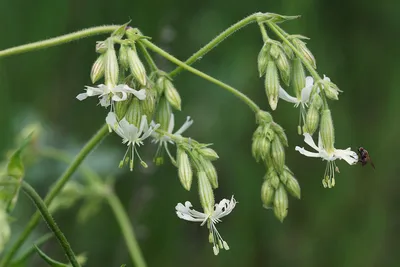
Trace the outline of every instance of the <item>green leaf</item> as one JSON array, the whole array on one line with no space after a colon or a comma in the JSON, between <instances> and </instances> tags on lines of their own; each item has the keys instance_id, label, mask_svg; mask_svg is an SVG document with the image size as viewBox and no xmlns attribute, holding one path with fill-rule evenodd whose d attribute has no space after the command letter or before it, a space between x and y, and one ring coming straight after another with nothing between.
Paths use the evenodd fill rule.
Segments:
<instances>
[{"instance_id":1,"label":"green leaf","mask_svg":"<svg viewBox=\"0 0 400 267\"><path fill-rule=\"evenodd\" d=\"M40 257L46 262L47 262L49 266L54 267L68 267L68 265L55 260L46 255L43 251L39 249L39 247L35 245L35 248Z\"/></svg>"}]
</instances>

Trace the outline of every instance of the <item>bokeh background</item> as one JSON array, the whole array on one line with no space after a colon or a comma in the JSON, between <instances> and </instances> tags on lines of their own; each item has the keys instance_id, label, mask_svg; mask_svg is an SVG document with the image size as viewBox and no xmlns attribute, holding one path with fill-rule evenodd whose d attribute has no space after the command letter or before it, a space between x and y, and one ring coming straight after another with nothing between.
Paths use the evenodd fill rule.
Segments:
<instances>
[{"instance_id":1,"label":"bokeh background","mask_svg":"<svg viewBox=\"0 0 400 267\"><path fill-rule=\"evenodd\" d=\"M189 73L182 73L174 81L183 99L183 111L175 116L177 123L182 123L188 114L196 121L186 134L206 143L212 142L221 157L215 164L219 172L220 188L216 191L217 199L234 195L240 203L218 228L231 247L230 252L223 251L215 258L207 241L208 234L204 227L179 220L174 213L175 204L187 200L199 206L196 188L188 193L181 187L174 167L170 164L145 170L139 167L132 172L116 168L125 149L115 135L109 137L87 159L86 164L92 167L103 177L113 176L117 179L116 190L131 218L148 266L399 266L400 211L398 207L400 186L398 157L400 126L397 120L400 113L400 64L398 31L400 26L399 1L338 0L334 1L301 0L193 1L178 0L162 1L49 1L1 0L0 5L0 49L6 48L71 32L84 28L106 24L121 24L130 20L157 44L181 59L185 59L225 28L251 13L260 11L303 16L298 20L285 23L284 30L312 37L308 44L315 56L320 74L326 74L344 91L338 102L331 103L336 130L336 144L339 148L364 146L370 153L377 168L356 166L351 168L344 162L338 162L341 171L336 180L336 188L329 190L323 188L321 182L325 164L317 159L305 158L294 151L294 146L302 143L302 137L297 134L298 111L290 104L281 102L273 118L286 129L290 144L286 158L287 164L295 173L302 187L302 201L290 198L289 215L282 224L275 218L272 211L263 209L260 198L260 190L265 169L253 160L250 149L252 133L255 129L254 116L244 104L222 89ZM13 147L16 134L28 123L38 121L45 127L45 143L74 154L104 122L106 111L95 106L95 100L77 101L74 97L90 84L89 72L96 55L94 51L95 41L106 37L98 36L41 51L6 58L0 62L0 151L4 154ZM258 27L254 23L226 40L194 66L239 89L269 111L262 80L258 78L256 59L262 43ZM76 252L87 252L89 260L86 266L120 266L123 262L132 267L123 239L107 203L103 203L99 212L83 223L77 223L80 202L68 210L54 214ZM39 158L28 169L27 179L43 195L66 166L49 160ZM17 236L34 210L30 202L22 195L14 213L13 236ZM59 260L65 259L55 240L42 247L48 254ZM149 163L156 147L148 145L141 151ZM167 71L174 69L173 65L156 56L158 65ZM43 222L32 236L37 237L48 231ZM35 255L27 266L45 266Z\"/></svg>"}]
</instances>

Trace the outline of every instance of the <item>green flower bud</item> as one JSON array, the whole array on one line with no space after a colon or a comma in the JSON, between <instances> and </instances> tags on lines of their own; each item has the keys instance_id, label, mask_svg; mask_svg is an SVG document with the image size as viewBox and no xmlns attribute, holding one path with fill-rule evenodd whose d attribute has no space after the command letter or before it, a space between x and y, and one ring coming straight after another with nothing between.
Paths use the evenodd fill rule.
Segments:
<instances>
[{"instance_id":1,"label":"green flower bud","mask_svg":"<svg viewBox=\"0 0 400 267\"><path fill-rule=\"evenodd\" d=\"M0 209L0 252L0 254L3 250L11 235L11 229L9 224L8 219L7 213L4 207L1 206Z\"/></svg>"},{"instance_id":2,"label":"green flower bud","mask_svg":"<svg viewBox=\"0 0 400 267\"><path fill-rule=\"evenodd\" d=\"M267 173L265 178L270 181L271 185L276 189L278 188L280 184L280 180L278 174L272 169L270 169Z\"/></svg>"},{"instance_id":3,"label":"green flower bud","mask_svg":"<svg viewBox=\"0 0 400 267\"><path fill-rule=\"evenodd\" d=\"M178 147L177 154L178 174L180 181L182 185L186 190L190 191L192 180L193 175L192 170L187 153L182 149Z\"/></svg>"},{"instance_id":4,"label":"green flower bud","mask_svg":"<svg viewBox=\"0 0 400 267\"><path fill-rule=\"evenodd\" d=\"M312 98L310 106L310 108L314 108L318 110L323 106L323 102L322 99L319 94L315 94Z\"/></svg>"},{"instance_id":5,"label":"green flower bud","mask_svg":"<svg viewBox=\"0 0 400 267\"><path fill-rule=\"evenodd\" d=\"M125 32L125 33L129 40L134 41L138 40L142 36L140 32L137 28L128 27Z\"/></svg>"},{"instance_id":6,"label":"green flower bud","mask_svg":"<svg viewBox=\"0 0 400 267\"><path fill-rule=\"evenodd\" d=\"M171 106L180 111L181 109L181 98L178 92L169 79L164 79L164 94L166 98L171 105Z\"/></svg>"},{"instance_id":7,"label":"green flower bud","mask_svg":"<svg viewBox=\"0 0 400 267\"><path fill-rule=\"evenodd\" d=\"M160 129L167 131L168 130L169 122L171 115L171 108L169 103L166 99L165 97L161 97L158 103L156 112L155 116L156 122L160 124Z\"/></svg>"},{"instance_id":8,"label":"green flower bud","mask_svg":"<svg viewBox=\"0 0 400 267\"><path fill-rule=\"evenodd\" d=\"M282 184L286 184L287 180L288 177L284 174L286 173L284 172L280 174L279 177L280 181Z\"/></svg>"},{"instance_id":9,"label":"green flower bud","mask_svg":"<svg viewBox=\"0 0 400 267\"><path fill-rule=\"evenodd\" d=\"M287 42L283 42L282 45L283 49L285 53L289 59L293 59L294 57L294 53L291 47L287 44L285 43Z\"/></svg>"},{"instance_id":10,"label":"green flower bud","mask_svg":"<svg viewBox=\"0 0 400 267\"><path fill-rule=\"evenodd\" d=\"M283 128L278 124L274 122L272 124L271 122L271 127L275 133L279 138L281 142L284 146L288 146L288 140Z\"/></svg>"},{"instance_id":11,"label":"green flower bud","mask_svg":"<svg viewBox=\"0 0 400 267\"><path fill-rule=\"evenodd\" d=\"M200 168L199 172L200 171L204 172L208 178L211 184L214 189L218 188L218 176L215 168L211 161L206 159L205 158L200 156L199 158Z\"/></svg>"},{"instance_id":12,"label":"green flower bud","mask_svg":"<svg viewBox=\"0 0 400 267\"><path fill-rule=\"evenodd\" d=\"M257 112L256 116L256 120L257 124L261 125L262 124L266 124L272 122L272 117L270 113L262 110L261 110Z\"/></svg>"},{"instance_id":13,"label":"green flower bud","mask_svg":"<svg viewBox=\"0 0 400 267\"><path fill-rule=\"evenodd\" d=\"M291 74L291 68L290 63L285 53L284 54L283 50L276 61L276 64L280 72L280 75L284 83L289 86L290 82Z\"/></svg>"},{"instance_id":14,"label":"green flower bud","mask_svg":"<svg viewBox=\"0 0 400 267\"><path fill-rule=\"evenodd\" d=\"M147 81L146 71L144 66L137 54L136 50L128 46L127 51L128 61L130 69L132 74L141 85L145 86Z\"/></svg>"},{"instance_id":15,"label":"green flower bud","mask_svg":"<svg viewBox=\"0 0 400 267\"><path fill-rule=\"evenodd\" d=\"M90 75L92 83L95 83L104 76L105 68L104 64L105 58L104 54L101 54L97 59L92 66L91 72Z\"/></svg>"},{"instance_id":16,"label":"green flower bud","mask_svg":"<svg viewBox=\"0 0 400 267\"><path fill-rule=\"evenodd\" d=\"M334 100L338 100L339 98L338 99L339 92L341 92L337 86L337 85L329 81L324 80L323 83L323 87L325 94L329 99Z\"/></svg>"},{"instance_id":17,"label":"green flower bud","mask_svg":"<svg viewBox=\"0 0 400 267\"><path fill-rule=\"evenodd\" d=\"M265 86L266 94L268 98L269 104L272 110L276 109L279 98L279 86L280 88L276 64L272 61L268 61L267 68L265 78Z\"/></svg>"},{"instance_id":18,"label":"green flower bud","mask_svg":"<svg viewBox=\"0 0 400 267\"><path fill-rule=\"evenodd\" d=\"M105 76L105 81L106 85L114 87L118 84L119 72L119 68L116 53L114 48L114 44L111 39L108 39L106 45L107 43L107 50L105 54L105 64L104 68Z\"/></svg>"},{"instance_id":19,"label":"green flower bud","mask_svg":"<svg viewBox=\"0 0 400 267\"><path fill-rule=\"evenodd\" d=\"M258 59L257 61L258 65L258 69L260 77L261 77L265 74L267 67L268 61L270 60L269 55L269 50L271 45L267 43L265 43L260 51L258 55Z\"/></svg>"},{"instance_id":20,"label":"green flower bud","mask_svg":"<svg viewBox=\"0 0 400 267\"><path fill-rule=\"evenodd\" d=\"M122 120L125 116L128 109L131 104L132 100L133 99L129 96L127 100L125 101L116 101L114 104L115 109L115 113L118 119L118 120Z\"/></svg>"},{"instance_id":21,"label":"green flower bud","mask_svg":"<svg viewBox=\"0 0 400 267\"><path fill-rule=\"evenodd\" d=\"M285 161L285 153L284 148L279 138L275 138L272 140L271 151L271 155L273 164L278 173L282 173L284 167Z\"/></svg>"},{"instance_id":22,"label":"green flower bud","mask_svg":"<svg viewBox=\"0 0 400 267\"><path fill-rule=\"evenodd\" d=\"M157 92L159 96L163 95L165 86L165 82L164 82L167 78L163 76L162 76L157 79L156 86Z\"/></svg>"},{"instance_id":23,"label":"green flower bud","mask_svg":"<svg viewBox=\"0 0 400 267\"><path fill-rule=\"evenodd\" d=\"M287 193L283 185L281 184L275 192L274 201L274 212L276 217L282 222L284 220L288 213L288 198Z\"/></svg>"},{"instance_id":24,"label":"green flower bud","mask_svg":"<svg viewBox=\"0 0 400 267\"><path fill-rule=\"evenodd\" d=\"M258 137L253 137L252 148L252 154L253 156L256 160L258 162L261 160L265 160L266 158L270 153L271 142L268 139L261 136L256 136Z\"/></svg>"},{"instance_id":25,"label":"green flower bud","mask_svg":"<svg viewBox=\"0 0 400 267\"><path fill-rule=\"evenodd\" d=\"M198 178L198 182L200 201L202 206L205 213L210 215L213 211L215 202L214 197L213 191L210 183L205 172L201 171L197 173Z\"/></svg>"},{"instance_id":26,"label":"green flower bud","mask_svg":"<svg viewBox=\"0 0 400 267\"><path fill-rule=\"evenodd\" d=\"M320 128L320 132L322 143L323 146L327 153L333 153L334 151L334 143L335 139L334 134L334 128L330 110L328 109L327 109L322 111Z\"/></svg>"},{"instance_id":27,"label":"green flower bud","mask_svg":"<svg viewBox=\"0 0 400 267\"><path fill-rule=\"evenodd\" d=\"M122 69L127 70L129 68L128 51L127 53L128 46L126 45L121 45L120 49L119 50L119 59L120 65L124 68Z\"/></svg>"},{"instance_id":28,"label":"green flower bud","mask_svg":"<svg viewBox=\"0 0 400 267\"><path fill-rule=\"evenodd\" d=\"M299 58L294 58L293 63L293 71L292 84L294 91L295 94L297 98L301 98L301 92L302 90L305 86L305 82L306 80L304 68Z\"/></svg>"},{"instance_id":29,"label":"green flower bud","mask_svg":"<svg viewBox=\"0 0 400 267\"><path fill-rule=\"evenodd\" d=\"M294 38L292 41L294 46L298 49L303 56L311 65L315 70L316 67L316 61L313 55L309 49L307 48L306 43L297 38Z\"/></svg>"},{"instance_id":30,"label":"green flower bud","mask_svg":"<svg viewBox=\"0 0 400 267\"><path fill-rule=\"evenodd\" d=\"M126 112L125 117L128 122L138 127L140 124L142 115L143 115L141 111L140 103L139 99L138 99L134 97L129 105L129 106Z\"/></svg>"},{"instance_id":31,"label":"green flower bud","mask_svg":"<svg viewBox=\"0 0 400 267\"><path fill-rule=\"evenodd\" d=\"M147 116L148 120L152 120L155 111L156 101L156 93L154 88L147 88L146 91L146 98L140 102L143 113Z\"/></svg>"},{"instance_id":32,"label":"green flower bud","mask_svg":"<svg viewBox=\"0 0 400 267\"><path fill-rule=\"evenodd\" d=\"M273 186L272 185L270 180L265 180L262 185L261 190L261 197L263 204L264 207L268 209L268 208L272 208L274 198L275 190Z\"/></svg>"},{"instance_id":33,"label":"green flower bud","mask_svg":"<svg viewBox=\"0 0 400 267\"><path fill-rule=\"evenodd\" d=\"M274 60L277 60L279 57L281 53L282 52L280 48L276 43L272 43L270 46L269 54L271 55Z\"/></svg>"},{"instance_id":34,"label":"green flower bud","mask_svg":"<svg viewBox=\"0 0 400 267\"><path fill-rule=\"evenodd\" d=\"M289 172L285 170L284 174L282 175L286 177L286 181L285 183L287 191L294 197L298 199L302 198L301 197L301 191L300 186L296 178Z\"/></svg>"},{"instance_id":35,"label":"green flower bud","mask_svg":"<svg viewBox=\"0 0 400 267\"><path fill-rule=\"evenodd\" d=\"M320 116L319 111L312 106L308 109L306 116L306 132L307 132L312 135L317 129L319 124L319 120Z\"/></svg>"},{"instance_id":36,"label":"green flower bud","mask_svg":"<svg viewBox=\"0 0 400 267\"><path fill-rule=\"evenodd\" d=\"M96 52L102 54L106 52L107 50L107 46L105 41L97 41L96 44Z\"/></svg>"},{"instance_id":37,"label":"green flower bud","mask_svg":"<svg viewBox=\"0 0 400 267\"><path fill-rule=\"evenodd\" d=\"M213 161L218 159L219 157L217 153L212 149L208 147L204 147L199 150L199 153L207 159Z\"/></svg>"}]
</instances>

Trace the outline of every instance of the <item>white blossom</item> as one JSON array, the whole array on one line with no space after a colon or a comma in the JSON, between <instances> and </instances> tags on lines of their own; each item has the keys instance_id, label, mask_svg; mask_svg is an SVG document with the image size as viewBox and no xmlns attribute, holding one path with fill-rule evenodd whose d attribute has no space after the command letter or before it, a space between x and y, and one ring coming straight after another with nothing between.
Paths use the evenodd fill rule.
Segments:
<instances>
[{"instance_id":1,"label":"white blossom","mask_svg":"<svg viewBox=\"0 0 400 267\"><path fill-rule=\"evenodd\" d=\"M324 187L332 187L335 185L335 181L334 177L336 172L334 171L339 172L335 162L336 159L344 160L351 165L358 163L358 157L357 153L348 148L344 150L342 149L334 149L333 152L329 153L324 149L320 135L318 141L318 147L315 143L313 139L310 134L304 132L304 142L308 144L312 148L317 152L311 152L306 150L302 147L296 146L295 150L308 157L320 158L327 161L327 165L324 176L323 183Z\"/></svg>"},{"instance_id":2,"label":"white blossom","mask_svg":"<svg viewBox=\"0 0 400 267\"><path fill-rule=\"evenodd\" d=\"M218 204L215 204L215 206L211 213L203 213L192 209L192 204L188 201L185 202L185 205L178 203L176 207L175 206L177 216L182 219L193 222L200 222L202 227L206 222L210 232L210 240L213 244L213 250L215 255L219 254L219 249L229 250L229 247L226 241L223 240L216 227L217 223L221 222L221 218L228 215L235 207L237 202L232 195L231 200L225 199L221 200Z\"/></svg>"},{"instance_id":3,"label":"white blossom","mask_svg":"<svg viewBox=\"0 0 400 267\"><path fill-rule=\"evenodd\" d=\"M124 101L128 98L128 94L132 94L140 100L144 100L146 98L146 94L145 89L135 90L131 88L125 84L121 84L114 87L112 86L108 86L100 83L97 87L86 86L86 92L79 94L76 98L81 101L89 97L94 96L98 96L100 105L104 107L107 107L111 105L113 101Z\"/></svg>"},{"instance_id":4,"label":"white blossom","mask_svg":"<svg viewBox=\"0 0 400 267\"><path fill-rule=\"evenodd\" d=\"M141 162L144 166L147 166L141 159L137 151L136 146L141 146L144 140L150 136L159 126L159 124L148 126L147 119L145 115L142 116L139 127L129 123L125 118L119 121L118 121L115 113L109 112L106 119L107 124L123 139L122 143L127 145L128 147L123 159L120 164L121 167L125 162L129 160L130 164L130 170L133 170L134 155L136 154L139 158ZM132 153L129 156L129 151Z\"/></svg>"}]
</instances>

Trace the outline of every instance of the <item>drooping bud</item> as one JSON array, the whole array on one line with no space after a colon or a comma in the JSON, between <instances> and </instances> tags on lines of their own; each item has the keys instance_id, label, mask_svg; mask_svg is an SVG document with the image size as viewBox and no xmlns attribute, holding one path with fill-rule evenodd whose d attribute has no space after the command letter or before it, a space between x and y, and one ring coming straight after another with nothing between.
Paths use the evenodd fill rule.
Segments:
<instances>
[{"instance_id":1,"label":"drooping bud","mask_svg":"<svg viewBox=\"0 0 400 267\"><path fill-rule=\"evenodd\" d=\"M293 59L294 55L292 48L285 42L283 42L282 45L284 51L289 59Z\"/></svg>"},{"instance_id":2,"label":"drooping bud","mask_svg":"<svg viewBox=\"0 0 400 267\"><path fill-rule=\"evenodd\" d=\"M207 214L211 214L213 211L214 206L215 202L213 191L210 183L205 172L197 172L198 180L200 200L200 201L204 211Z\"/></svg>"},{"instance_id":3,"label":"drooping bud","mask_svg":"<svg viewBox=\"0 0 400 267\"><path fill-rule=\"evenodd\" d=\"M266 94L268 98L269 104L272 110L275 110L277 106L279 98L279 79L276 65L274 61L269 61L267 65L266 73L265 78L265 86Z\"/></svg>"},{"instance_id":4,"label":"drooping bud","mask_svg":"<svg viewBox=\"0 0 400 267\"><path fill-rule=\"evenodd\" d=\"M310 107L320 110L323 104L323 101L319 94L315 94L312 98L311 102Z\"/></svg>"},{"instance_id":5,"label":"drooping bud","mask_svg":"<svg viewBox=\"0 0 400 267\"><path fill-rule=\"evenodd\" d=\"M280 184L280 180L278 174L273 169L269 169L266 175L265 179L270 181L271 185L276 189L278 188Z\"/></svg>"},{"instance_id":6,"label":"drooping bud","mask_svg":"<svg viewBox=\"0 0 400 267\"><path fill-rule=\"evenodd\" d=\"M164 96L159 99L155 116L156 122L160 124L160 129L167 131L169 126L169 123L172 111L169 103Z\"/></svg>"},{"instance_id":7,"label":"drooping bud","mask_svg":"<svg viewBox=\"0 0 400 267\"><path fill-rule=\"evenodd\" d=\"M269 53L274 60L277 60L279 57L281 53L281 49L280 48L276 43L272 43L270 46L270 48Z\"/></svg>"},{"instance_id":8,"label":"drooping bud","mask_svg":"<svg viewBox=\"0 0 400 267\"><path fill-rule=\"evenodd\" d=\"M293 175L293 174L285 169L283 176L287 177L286 178L286 180L285 185L288 192L294 197L300 199L301 197L301 191L300 186L297 180Z\"/></svg>"},{"instance_id":9,"label":"drooping bud","mask_svg":"<svg viewBox=\"0 0 400 267\"><path fill-rule=\"evenodd\" d=\"M253 156L256 160L258 162L261 160L265 160L265 159L270 153L271 142L266 138L260 135L256 136L253 136L252 149L252 154Z\"/></svg>"},{"instance_id":10,"label":"drooping bud","mask_svg":"<svg viewBox=\"0 0 400 267\"><path fill-rule=\"evenodd\" d=\"M275 190L274 202L274 212L276 217L282 222L284 220L288 213L288 198L287 193L282 183L280 185L276 191Z\"/></svg>"},{"instance_id":11,"label":"drooping bud","mask_svg":"<svg viewBox=\"0 0 400 267\"><path fill-rule=\"evenodd\" d=\"M259 75L261 77L265 74L267 67L268 61L270 60L269 55L270 44L268 43L264 43L264 44L258 55L258 61L257 59Z\"/></svg>"},{"instance_id":12,"label":"drooping bud","mask_svg":"<svg viewBox=\"0 0 400 267\"><path fill-rule=\"evenodd\" d=\"M335 139L334 134L334 128L330 110L326 109L322 111L320 129L320 133L323 147L329 154L334 152L334 143Z\"/></svg>"},{"instance_id":13,"label":"drooping bud","mask_svg":"<svg viewBox=\"0 0 400 267\"><path fill-rule=\"evenodd\" d=\"M301 98L301 92L302 90L305 86L305 82L306 80L304 68L299 58L294 58L293 61L293 73L292 84L294 92L297 98Z\"/></svg>"},{"instance_id":14,"label":"drooping bud","mask_svg":"<svg viewBox=\"0 0 400 267\"><path fill-rule=\"evenodd\" d=\"M268 208L272 208L273 204L274 197L275 191L274 187L272 185L270 180L265 180L262 185L261 190L261 197L263 204L264 207L268 209Z\"/></svg>"},{"instance_id":15,"label":"drooping bud","mask_svg":"<svg viewBox=\"0 0 400 267\"><path fill-rule=\"evenodd\" d=\"M127 49L128 49L127 45L122 44L119 50L119 62L121 66L122 66L124 70L127 70L129 67L129 63Z\"/></svg>"},{"instance_id":16,"label":"drooping bud","mask_svg":"<svg viewBox=\"0 0 400 267\"><path fill-rule=\"evenodd\" d=\"M145 86L147 82L146 70L137 53L136 50L131 47L128 47L127 50L128 61L130 69L132 74L137 80L141 85Z\"/></svg>"},{"instance_id":17,"label":"drooping bud","mask_svg":"<svg viewBox=\"0 0 400 267\"><path fill-rule=\"evenodd\" d=\"M134 41L136 41L141 38L141 34L139 30L136 28L128 27L128 28L125 32L125 33L129 40Z\"/></svg>"},{"instance_id":18,"label":"drooping bud","mask_svg":"<svg viewBox=\"0 0 400 267\"><path fill-rule=\"evenodd\" d=\"M323 89L327 97L332 100L338 100L339 98L338 99L339 92L342 92L338 87L337 85L331 82L329 78L325 77L323 81L322 80L323 85Z\"/></svg>"},{"instance_id":19,"label":"drooping bud","mask_svg":"<svg viewBox=\"0 0 400 267\"><path fill-rule=\"evenodd\" d=\"M189 158L187 154L183 149L179 148L178 147L177 154L178 174L182 185L186 190L190 191L192 180L193 175L192 170L190 163Z\"/></svg>"},{"instance_id":20,"label":"drooping bud","mask_svg":"<svg viewBox=\"0 0 400 267\"><path fill-rule=\"evenodd\" d=\"M280 75L284 83L289 86L290 82L291 74L291 66L289 61L285 53L280 49L281 51L278 58L276 60L276 64L280 72Z\"/></svg>"},{"instance_id":21,"label":"drooping bud","mask_svg":"<svg viewBox=\"0 0 400 267\"><path fill-rule=\"evenodd\" d=\"M96 44L96 52L102 54L106 52L107 50L107 46L105 41L97 41Z\"/></svg>"},{"instance_id":22,"label":"drooping bud","mask_svg":"<svg viewBox=\"0 0 400 267\"><path fill-rule=\"evenodd\" d=\"M294 46L298 49L303 56L311 65L315 70L316 67L316 61L313 55L309 49L307 48L306 43L297 38L294 38L292 41Z\"/></svg>"},{"instance_id":23,"label":"drooping bud","mask_svg":"<svg viewBox=\"0 0 400 267\"><path fill-rule=\"evenodd\" d=\"M200 166L200 171L202 171L205 173L209 180L211 184L214 189L218 188L218 176L215 168L211 161L206 159L205 158L200 156L199 159Z\"/></svg>"},{"instance_id":24,"label":"drooping bud","mask_svg":"<svg viewBox=\"0 0 400 267\"><path fill-rule=\"evenodd\" d=\"M107 50L105 54L105 71L104 69L105 75L105 83L108 87L109 86L115 87L118 83L119 73L119 68L116 53L114 48L114 44L111 39L107 39L106 43L107 47Z\"/></svg>"},{"instance_id":25,"label":"drooping bud","mask_svg":"<svg viewBox=\"0 0 400 267\"><path fill-rule=\"evenodd\" d=\"M207 159L213 161L213 160L217 160L219 157L217 153L212 149L208 147L204 147L199 150L199 153Z\"/></svg>"},{"instance_id":26,"label":"drooping bud","mask_svg":"<svg viewBox=\"0 0 400 267\"><path fill-rule=\"evenodd\" d=\"M275 133L279 138L283 146L288 146L288 140L283 128L278 124L274 122L272 124L271 122L271 127Z\"/></svg>"},{"instance_id":27,"label":"drooping bud","mask_svg":"<svg viewBox=\"0 0 400 267\"><path fill-rule=\"evenodd\" d=\"M149 120L151 120L153 117L155 109L156 103L155 105L156 99L156 93L154 88L147 88L146 91L146 97L142 102L141 100L141 105L143 113L146 115Z\"/></svg>"},{"instance_id":28,"label":"drooping bud","mask_svg":"<svg viewBox=\"0 0 400 267\"><path fill-rule=\"evenodd\" d=\"M125 101L115 101L114 105L115 109L115 113L118 119L121 120L124 118L128 110L128 109L132 102L131 100L131 96L128 96L128 99Z\"/></svg>"},{"instance_id":29,"label":"drooping bud","mask_svg":"<svg viewBox=\"0 0 400 267\"><path fill-rule=\"evenodd\" d=\"M261 110L257 112L256 117L256 123L261 125L262 124L266 124L272 122L272 117L270 113L262 110Z\"/></svg>"},{"instance_id":30,"label":"drooping bud","mask_svg":"<svg viewBox=\"0 0 400 267\"><path fill-rule=\"evenodd\" d=\"M278 173L282 173L284 167L285 161L285 153L284 148L279 138L275 138L272 140L271 151L271 155L273 164Z\"/></svg>"},{"instance_id":31,"label":"drooping bud","mask_svg":"<svg viewBox=\"0 0 400 267\"><path fill-rule=\"evenodd\" d=\"M96 60L92 66L92 67L90 75L92 83L95 83L104 76L105 70L105 63L104 65L105 58L104 54L101 54Z\"/></svg>"},{"instance_id":32,"label":"drooping bud","mask_svg":"<svg viewBox=\"0 0 400 267\"><path fill-rule=\"evenodd\" d=\"M180 111L181 109L181 98L178 92L172 83L169 79L165 78L164 81L164 94L166 98L171 105L171 106Z\"/></svg>"},{"instance_id":33,"label":"drooping bud","mask_svg":"<svg viewBox=\"0 0 400 267\"><path fill-rule=\"evenodd\" d=\"M317 130L319 123L320 113L319 115L319 110L311 106L308 110L306 116L306 132L308 132L311 136Z\"/></svg>"},{"instance_id":34,"label":"drooping bud","mask_svg":"<svg viewBox=\"0 0 400 267\"><path fill-rule=\"evenodd\" d=\"M134 97L129 105L125 115L126 120L131 124L135 125L137 128L140 124L141 120L143 113L142 115L140 104L140 100Z\"/></svg>"}]
</instances>

